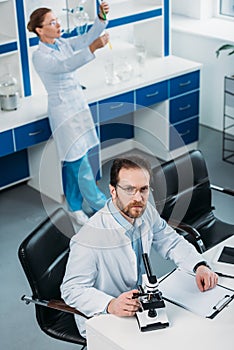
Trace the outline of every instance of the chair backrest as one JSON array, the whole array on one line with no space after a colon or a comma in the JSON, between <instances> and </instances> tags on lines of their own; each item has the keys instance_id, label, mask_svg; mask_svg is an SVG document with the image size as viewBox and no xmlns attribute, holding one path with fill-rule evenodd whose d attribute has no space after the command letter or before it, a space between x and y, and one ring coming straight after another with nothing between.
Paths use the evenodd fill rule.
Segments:
<instances>
[{"instance_id":1,"label":"chair backrest","mask_svg":"<svg viewBox=\"0 0 234 350\"><path fill-rule=\"evenodd\" d=\"M74 233L72 225L69 219L63 209L59 209L49 217L36 228L21 244L19 248L19 258L28 280L35 298L50 300L51 298L56 299L60 299L60 285L65 272L66 263L68 259L70 238Z\"/></svg>"},{"instance_id":2,"label":"chair backrest","mask_svg":"<svg viewBox=\"0 0 234 350\"><path fill-rule=\"evenodd\" d=\"M211 200L211 191L206 164L202 153L198 150L194 150L173 160L162 164L156 167L152 170L153 184L154 189L153 193L155 204L160 214L166 221L170 220L183 221L191 225L199 218L207 213L212 213Z\"/></svg>"},{"instance_id":3,"label":"chair backrest","mask_svg":"<svg viewBox=\"0 0 234 350\"><path fill-rule=\"evenodd\" d=\"M70 238L75 234L72 224L68 215L63 209L58 209L35 229L21 244L18 251L18 255L26 276L31 287L33 298L42 300L61 299L60 288L64 274L69 253L69 248ZM35 305L36 311L36 317L39 325L42 330L49 335L55 338L79 344L85 344L85 340L80 335L75 324L74 315L39 305Z\"/></svg>"}]
</instances>

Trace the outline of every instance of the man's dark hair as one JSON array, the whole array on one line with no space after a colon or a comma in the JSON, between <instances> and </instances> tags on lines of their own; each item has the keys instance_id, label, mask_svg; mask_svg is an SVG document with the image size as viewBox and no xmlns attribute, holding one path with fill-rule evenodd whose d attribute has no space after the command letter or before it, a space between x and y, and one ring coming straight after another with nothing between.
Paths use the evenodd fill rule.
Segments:
<instances>
[{"instance_id":1,"label":"man's dark hair","mask_svg":"<svg viewBox=\"0 0 234 350\"><path fill-rule=\"evenodd\" d=\"M128 157L123 157L115 159L113 162L110 173L110 184L114 187L116 187L118 183L119 179L119 173L122 168L129 169L145 169L149 174L151 178L151 168L149 162L142 158L138 156L130 156Z\"/></svg>"}]
</instances>

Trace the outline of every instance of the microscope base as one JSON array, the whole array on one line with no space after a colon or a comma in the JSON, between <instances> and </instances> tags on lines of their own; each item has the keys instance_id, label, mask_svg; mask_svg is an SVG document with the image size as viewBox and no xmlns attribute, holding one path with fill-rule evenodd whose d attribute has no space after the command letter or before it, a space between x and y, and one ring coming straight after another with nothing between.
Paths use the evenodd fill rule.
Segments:
<instances>
[{"instance_id":1,"label":"microscope base","mask_svg":"<svg viewBox=\"0 0 234 350\"><path fill-rule=\"evenodd\" d=\"M148 316L148 311L138 312L136 314L137 321L141 332L145 332L155 330L164 328L169 327L169 324L168 319L166 314L165 309L161 308L159 309L157 309L157 316L153 318Z\"/></svg>"}]
</instances>

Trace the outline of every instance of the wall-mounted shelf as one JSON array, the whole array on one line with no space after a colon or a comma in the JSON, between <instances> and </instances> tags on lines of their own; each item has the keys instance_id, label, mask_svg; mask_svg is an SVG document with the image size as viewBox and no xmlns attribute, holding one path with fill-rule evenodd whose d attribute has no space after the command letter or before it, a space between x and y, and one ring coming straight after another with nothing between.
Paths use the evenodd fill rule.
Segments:
<instances>
[{"instance_id":1,"label":"wall-mounted shelf","mask_svg":"<svg viewBox=\"0 0 234 350\"><path fill-rule=\"evenodd\" d=\"M223 140L222 159L227 162L234 164L234 76L225 76L224 81L224 105L223 128Z\"/></svg>"}]
</instances>

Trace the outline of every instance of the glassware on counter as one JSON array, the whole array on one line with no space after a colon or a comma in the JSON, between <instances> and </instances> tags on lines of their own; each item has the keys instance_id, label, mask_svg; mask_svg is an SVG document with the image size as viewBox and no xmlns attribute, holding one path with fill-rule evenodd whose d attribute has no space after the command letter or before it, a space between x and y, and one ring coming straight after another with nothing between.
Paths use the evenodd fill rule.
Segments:
<instances>
[{"instance_id":1,"label":"glassware on counter","mask_svg":"<svg viewBox=\"0 0 234 350\"><path fill-rule=\"evenodd\" d=\"M10 111L15 110L18 108L20 99L19 96L19 91L17 79L14 77L9 73L6 74L0 78L0 95L1 109L5 111Z\"/></svg>"},{"instance_id":2,"label":"glassware on counter","mask_svg":"<svg viewBox=\"0 0 234 350\"><path fill-rule=\"evenodd\" d=\"M119 81L127 81L131 79L133 75L133 69L132 65L128 62L127 57L123 56L124 57L120 57L117 59L116 68L115 67L117 77L121 80Z\"/></svg>"},{"instance_id":3,"label":"glassware on counter","mask_svg":"<svg viewBox=\"0 0 234 350\"><path fill-rule=\"evenodd\" d=\"M89 20L89 16L82 5L79 6L73 9L72 15L73 17L73 22L76 27L77 33L79 35L81 35L87 32Z\"/></svg>"},{"instance_id":4,"label":"glassware on counter","mask_svg":"<svg viewBox=\"0 0 234 350\"><path fill-rule=\"evenodd\" d=\"M137 43L136 45L135 43L136 52L136 56L138 64L139 77L140 76L142 76L144 72L144 70L146 59L147 52L146 51L145 45L142 43Z\"/></svg>"}]
</instances>

